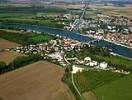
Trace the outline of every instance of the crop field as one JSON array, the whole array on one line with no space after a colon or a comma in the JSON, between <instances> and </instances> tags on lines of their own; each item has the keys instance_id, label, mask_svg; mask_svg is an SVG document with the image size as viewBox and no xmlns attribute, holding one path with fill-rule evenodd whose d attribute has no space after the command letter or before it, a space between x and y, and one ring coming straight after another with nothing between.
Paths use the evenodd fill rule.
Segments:
<instances>
[{"instance_id":1,"label":"crop field","mask_svg":"<svg viewBox=\"0 0 132 100\"><path fill-rule=\"evenodd\" d=\"M132 8L132 6L130 5L126 5L123 7L118 7L114 6L111 4L107 5L109 6L104 6L103 4L93 5L95 4L88 6L92 9L96 9L102 13L106 15L113 15L126 16L130 18L132 17L132 13L130 13Z\"/></svg>"},{"instance_id":2,"label":"crop field","mask_svg":"<svg viewBox=\"0 0 132 100\"><path fill-rule=\"evenodd\" d=\"M81 4L60 4L62 5L58 4L55 4L51 6L54 6L59 7L65 9L79 9L83 8L83 5Z\"/></svg>"},{"instance_id":3,"label":"crop field","mask_svg":"<svg viewBox=\"0 0 132 100\"><path fill-rule=\"evenodd\" d=\"M20 45L18 44L13 42L3 39L0 38L0 50L8 48L14 48Z\"/></svg>"},{"instance_id":4,"label":"crop field","mask_svg":"<svg viewBox=\"0 0 132 100\"><path fill-rule=\"evenodd\" d=\"M63 77L64 71L60 66L44 61L39 61L39 62L29 65L19 69L0 76L0 98L3 100L74 100L74 97L71 92L67 85L62 82L61 79Z\"/></svg>"},{"instance_id":5,"label":"crop field","mask_svg":"<svg viewBox=\"0 0 132 100\"><path fill-rule=\"evenodd\" d=\"M0 61L5 62L7 64L8 64L13 61L16 57L21 56L25 56L22 54L18 53L11 51L13 52L3 51L1 52L0 53Z\"/></svg>"},{"instance_id":6,"label":"crop field","mask_svg":"<svg viewBox=\"0 0 132 100\"><path fill-rule=\"evenodd\" d=\"M111 82L113 83L107 84L105 85L95 89L94 91L93 89L93 91L98 99L99 100L103 100L101 99L106 100L132 100L132 75L131 75L124 77L118 80Z\"/></svg>"}]
</instances>

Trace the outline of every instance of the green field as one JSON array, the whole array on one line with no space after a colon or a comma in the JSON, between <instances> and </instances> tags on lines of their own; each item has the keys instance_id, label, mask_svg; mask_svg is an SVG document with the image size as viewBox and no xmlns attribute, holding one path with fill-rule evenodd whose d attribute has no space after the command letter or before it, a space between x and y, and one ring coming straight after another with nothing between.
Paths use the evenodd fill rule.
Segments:
<instances>
[{"instance_id":1,"label":"green field","mask_svg":"<svg viewBox=\"0 0 132 100\"><path fill-rule=\"evenodd\" d=\"M36 15L35 13L20 13L22 12L18 13L12 12L13 13L9 12L10 13L4 12L6 13L0 13L0 18L30 18Z\"/></svg>"},{"instance_id":2,"label":"green field","mask_svg":"<svg viewBox=\"0 0 132 100\"><path fill-rule=\"evenodd\" d=\"M1 18L0 20L1 22L10 23L14 23L25 24L38 25L46 26L51 27L58 28L62 28L65 26L61 23L64 22L60 20L58 21L53 20L55 19L50 19L40 20L28 18L3 18L5 19Z\"/></svg>"},{"instance_id":3,"label":"green field","mask_svg":"<svg viewBox=\"0 0 132 100\"><path fill-rule=\"evenodd\" d=\"M17 7L13 6L9 7L8 6L6 7L2 7L4 6L0 7L0 21L3 22L13 23L28 24L42 25L45 26L57 28L62 28L65 26L61 23L64 21L58 20L56 21L54 17L52 19L49 17L45 17L47 16L58 15L63 14L67 12L67 10L58 8L59 7L27 7L29 6L25 7ZM36 16L40 15L41 15L42 19L36 19Z\"/></svg>"},{"instance_id":4,"label":"green field","mask_svg":"<svg viewBox=\"0 0 132 100\"><path fill-rule=\"evenodd\" d=\"M14 32L13 34L13 32L9 32L9 29L8 32L4 30L0 30L0 35L1 33L0 38L1 38L11 41L24 45L35 44L44 42L48 42L53 39L55 39L55 37L46 33L39 34L33 33L25 33L23 34Z\"/></svg>"},{"instance_id":5,"label":"green field","mask_svg":"<svg viewBox=\"0 0 132 100\"><path fill-rule=\"evenodd\" d=\"M79 71L78 73L74 75L74 79L77 86L82 93L85 92L90 91L99 87L103 85L111 83L111 82L116 80L124 76L123 74L118 73L114 73L110 71L98 71L88 70L90 71L85 71L80 73Z\"/></svg>"},{"instance_id":6,"label":"green field","mask_svg":"<svg viewBox=\"0 0 132 100\"><path fill-rule=\"evenodd\" d=\"M113 82L97 88L94 90L93 91L97 97L98 99L99 100L132 100L132 75L130 75L125 77L124 77L118 80L114 81Z\"/></svg>"}]
</instances>

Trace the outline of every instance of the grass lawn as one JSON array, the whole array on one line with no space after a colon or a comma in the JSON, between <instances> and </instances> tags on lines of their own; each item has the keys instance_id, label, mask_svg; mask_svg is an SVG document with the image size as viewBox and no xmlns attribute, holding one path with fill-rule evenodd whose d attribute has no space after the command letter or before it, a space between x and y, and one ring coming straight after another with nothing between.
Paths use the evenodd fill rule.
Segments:
<instances>
[{"instance_id":1,"label":"grass lawn","mask_svg":"<svg viewBox=\"0 0 132 100\"><path fill-rule=\"evenodd\" d=\"M74 78L75 82L79 89L82 93L88 91L90 91L101 86L112 82L113 81L114 81L124 76L123 74L118 73L114 73L110 71L98 71L88 70L90 71L85 71L80 73L79 71L78 73L74 75Z\"/></svg>"},{"instance_id":2,"label":"grass lawn","mask_svg":"<svg viewBox=\"0 0 132 100\"><path fill-rule=\"evenodd\" d=\"M111 82L113 83L107 84L105 85L95 89L94 91L93 89L93 91L98 99L99 100L132 100L132 75L130 75L125 77L124 77L118 80Z\"/></svg>"}]
</instances>

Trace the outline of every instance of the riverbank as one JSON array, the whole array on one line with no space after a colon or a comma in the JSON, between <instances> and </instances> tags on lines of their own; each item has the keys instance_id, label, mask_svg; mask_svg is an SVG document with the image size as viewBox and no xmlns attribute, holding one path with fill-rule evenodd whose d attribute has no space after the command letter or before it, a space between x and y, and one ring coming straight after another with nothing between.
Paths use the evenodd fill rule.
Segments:
<instances>
[{"instance_id":1,"label":"riverbank","mask_svg":"<svg viewBox=\"0 0 132 100\"><path fill-rule=\"evenodd\" d=\"M132 47L125 45L124 45L120 43L114 42L107 39L99 38L95 37L97 36L90 35L86 35L82 34L80 35L87 36L93 38L97 40L103 40L108 42L113 43L117 45L131 49L132 49ZM79 32L78 34L80 34Z\"/></svg>"}]
</instances>

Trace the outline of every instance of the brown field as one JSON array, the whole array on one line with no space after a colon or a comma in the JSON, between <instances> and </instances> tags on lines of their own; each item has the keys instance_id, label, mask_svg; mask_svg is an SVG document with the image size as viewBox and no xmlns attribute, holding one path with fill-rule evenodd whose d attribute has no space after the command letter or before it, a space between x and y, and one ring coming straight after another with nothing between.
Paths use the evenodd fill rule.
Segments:
<instances>
[{"instance_id":1,"label":"brown field","mask_svg":"<svg viewBox=\"0 0 132 100\"><path fill-rule=\"evenodd\" d=\"M97 100L97 99L94 94L95 93L93 93L89 91L90 92L87 92L83 93L83 95L85 99L86 100Z\"/></svg>"},{"instance_id":2,"label":"brown field","mask_svg":"<svg viewBox=\"0 0 132 100\"><path fill-rule=\"evenodd\" d=\"M109 6L105 6L102 4L92 4L94 5L89 5L89 7L93 9L93 8L96 9L101 10L103 14L110 15L114 15L125 16L131 18L132 18L132 13L130 13L132 8L132 5L127 5L124 7L116 7L111 4L107 5Z\"/></svg>"},{"instance_id":3,"label":"brown field","mask_svg":"<svg viewBox=\"0 0 132 100\"><path fill-rule=\"evenodd\" d=\"M51 6L55 6L65 9L69 8L76 9L82 9L83 7L83 5L81 4L55 4Z\"/></svg>"},{"instance_id":4,"label":"brown field","mask_svg":"<svg viewBox=\"0 0 132 100\"><path fill-rule=\"evenodd\" d=\"M13 52L3 51L1 52L0 53L0 61L2 61L6 63L7 64L8 64L13 61L16 57L21 56L25 56L22 54L18 53L11 51Z\"/></svg>"},{"instance_id":5,"label":"brown field","mask_svg":"<svg viewBox=\"0 0 132 100\"><path fill-rule=\"evenodd\" d=\"M3 39L0 38L0 50L8 48L14 48L20 45L18 44L13 42Z\"/></svg>"},{"instance_id":6,"label":"brown field","mask_svg":"<svg viewBox=\"0 0 132 100\"><path fill-rule=\"evenodd\" d=\"M44 61L39 61L39 62L32 64L14 71L4 74L0 76L0 98L3 100L74 100L74 97L71 92L67 85L62 82L61 79L64 73L64 71L60 66Z\"/></svg>"}]
</instances>

